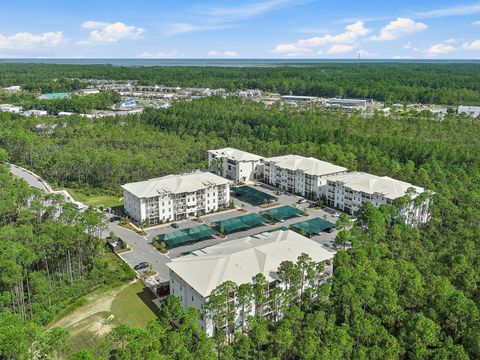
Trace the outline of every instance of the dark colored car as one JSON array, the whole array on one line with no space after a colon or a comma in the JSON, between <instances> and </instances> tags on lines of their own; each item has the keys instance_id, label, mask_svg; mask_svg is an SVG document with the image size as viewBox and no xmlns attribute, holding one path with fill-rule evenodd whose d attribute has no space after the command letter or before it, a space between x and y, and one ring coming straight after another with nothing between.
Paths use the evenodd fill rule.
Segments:
<instances>
[{"instance_id":1,"label":"dark colored car","mask_svg":"<svg viewBox=\"0 0 480 360\"><path fill-rule=\"evenodd\" d=\"M330 233L334 232L335 229L333 228L327 228L325 231L325 232Z\"/></svg>"},{"instance_id":2,"label":"dark colored car","mask_svg":"<svg viewBox=\"0 0 480 360\"><path fill-rule=\"evenodd\" d=\"M146 262L140 262L140 263L134 266L133 268L138 271L139 270L144 269L149 267L149 264Z\"/></svg>"},{"instance_id":3,"label":"dark colored car","mask_svg":"<svg viewBox=\"0 0 480 360\"><path fill-rule=\"evenodd\" d=\"M180 226L176 223L172 223L170 226L173 228L175 228L175 229L179 227Z\"/></svg>"},{"instance_id":4,"label":"dark colored car","mask_svg":"<svg viewBox=\"0 0 480 360\"><path fill-rule=\"evenodd\" d=\"M110 217L109 221L112 222L118 221L122 219L121 218L120 216L114 216Z\"/></svg>"}]
</instances>

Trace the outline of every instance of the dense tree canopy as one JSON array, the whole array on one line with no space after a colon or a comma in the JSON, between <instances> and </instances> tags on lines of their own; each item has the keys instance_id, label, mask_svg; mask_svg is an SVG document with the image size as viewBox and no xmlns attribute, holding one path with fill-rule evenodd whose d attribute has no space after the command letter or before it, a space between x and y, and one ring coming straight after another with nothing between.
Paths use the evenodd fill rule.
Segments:
<instances>
[{"instance_id":1,"label":"dense tree canopy","mask_svg":"<svg viewBox=\"0 0 480 360\"><path fill-rule=\"evenodd\" d=\"M340 64L331 63L308 65L246 68L215 67L119 67L108 65L59 65L37 64L0 64L0 86L21 85L27 90L49 92L57 91L76 90L83 86L81 82L75 79L137 80L142 84L161 84L171 86L222 88L233 90L253 88L285 94L305 95L329 97L338 96L364 98L372 98L377 100L409 103L460 104L480 104L480 73L478 64L388 63L360 63Z\"/></svg>"},{"instance_id":2,"label":"dense tree canopy","mask_svg":"<svg viewBox=\"0 0 480 360\"><path fill-rule=\"evenodd\" d=\"M57 122L54 118L25 118L11 114L0 114L0 156L35 170L56 185L118 193L120 183L206 167L206 150L229 145L266 156L294 153L329 161L357 170L398 178L433 190L432 220L426 227L416 228L402 224L390 206L364 206L358 217L358 225L349 230L344 228L338 243L351 242L351 249L339 251L335 258L332 281L319 289L315 302L298 295L298 281L306 281L301 272L308 260L283 265L279 274L291 283L289 297L301 299L285 310L285 316L268 320L258 316L249 317L229 346L222 338L206 339L196 324L197 312L182 310L176 299L169 299L162 309L162 316L146 330L122 326L111 333L102 348L75 354L71 359L107 358L109 354L121 359L210 359L218 356L225 359L480 359L480 192L480 123L473 119L450 114L441 122L427 114L409 113L390 117L378 114L368 117L358 114L315 109L265 108L263 104L231 98L224 99L215 97L176 104L168 109L150 110L141 115L90 120L75 117L65 119L67 126L41 132L35 130L36 122ZM96 252L98 244L84 226L94 226L95 213L89 212L82 215L68 209L61 218L55 220L53 208L44 206L41 196L15 180L3 169L0 173L0 305L3 310L0 323L21 324L15 338L19 349L27 347L21 340L42 332L35 326L50 318L84 283L94 287L91 273L101 282L108 269ZM258 276L237 290L246 305L249 298L261 307L268 302L282 305L285 294L277 293L267 300L263 295L265 280ZM77 68L78 75L94 77L94 73L127 78L144 72L157 81L166 71L153 68L116 72L114 67ZM15 359L9 340L0 334L0 354ZM465 84L479 76L466 64L464 70L457 74ZM422 77L410 75L408 81L422 83ZM455 67L442 69L455 78ZM450 90L456 92L458 82L451 80ZM469 89L478 97L478 82ZM434 66L423 75L428 78L436 71ZM61 334L46 342L61 342ZM221 74L225 69L210 69L212 73ZM398 83L393 76L391 90ZM443 85L439 81L437 88L441 94ZM378 72L386 71L380 64ZM278 68L278 72L293 70Z\"/></svg>"}]
</instances>

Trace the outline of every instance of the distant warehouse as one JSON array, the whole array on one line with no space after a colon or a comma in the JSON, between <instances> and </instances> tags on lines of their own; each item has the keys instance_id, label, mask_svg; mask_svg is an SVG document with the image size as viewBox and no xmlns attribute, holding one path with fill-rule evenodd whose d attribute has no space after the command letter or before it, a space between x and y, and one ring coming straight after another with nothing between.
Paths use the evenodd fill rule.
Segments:
<instances>
[{"instance_id":1,"label":"distant warehouse","mask_svg":"<svg viewBox=\"0 0 480 360\"><path fill-rule=\"evenodd\" d=\"M229 191L229 180L208 172L197 171L190 173L175 175L170 175L145 181L126 184L122 186L124 195L124 208L128 216L138 224L147 223L151 225L157 224L167 221L178 221L202 215L228 207L230 198Z\"/></svg>"}]
</instances>

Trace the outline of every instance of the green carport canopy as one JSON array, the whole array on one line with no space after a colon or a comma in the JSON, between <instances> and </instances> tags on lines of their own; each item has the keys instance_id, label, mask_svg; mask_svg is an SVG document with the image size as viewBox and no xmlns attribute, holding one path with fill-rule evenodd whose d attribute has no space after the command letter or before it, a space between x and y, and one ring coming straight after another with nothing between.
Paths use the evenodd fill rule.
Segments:
<instances>
[{"instance_id":1,"label":"green carport canopy","mask_svg":"<svg viewBox=\"0 0 480 360\"><path fill-rule=\"evenodd\" d=\"M286 206L282 206L270 209L263 212L263 215L270 218L275 220L278 221L291 218L297 216L302 215L303 211L294 207L289 205L284 205Z\"/></svg>"},{"instance_id":2,"label":"green carport canopy","mask_svg":"<svg viewBox=\"0 0 480 360\"><path fill-rule=\"evenodd\" d=\"M252 228L268 221L268 220L259 215L255 213L245 215L241 216L216 222L215 225L218 229L223 228L225 234L231 233L237 231Z\"/></svg>"},{"instance_id":3,"label":"green carport canopy","mask_svg":"<svg viewBox=\"0 0 480 360\"><path fill-rule=\"evenodd\" d=\"M159 241L164 241L168 249L180 246L185 244L194 243L216 234L219 232L209 227L209 226L203 224L199 226L180 230L159 235Z\"/></svg>"},{"instance_id":4,"label":"green carport canopy","mask_svg":"<svg viewBox=\"0 0 480 360\"><path fill-rule=\"evenodd\" d=\"M246 202L255 206L261 205L265 203L271 203L276 201L277 199L276 197L267 193L261 191L255 188L248 186L241 186L234 189L235 195Z\"/></svg>"},{"instance_id":5,"label":"green carport canopy","mask_svg":"<svg viewBox=\"0 0 480 360\"><path fill-rule=\"evenodd\" d=\"M309 220L304 221L291 225L291 229L300 233L300 232L304 231L308 236L319 233L329 228L334 228L335 224L323 219L317 217Z\"/></svg>"}]
</instances>

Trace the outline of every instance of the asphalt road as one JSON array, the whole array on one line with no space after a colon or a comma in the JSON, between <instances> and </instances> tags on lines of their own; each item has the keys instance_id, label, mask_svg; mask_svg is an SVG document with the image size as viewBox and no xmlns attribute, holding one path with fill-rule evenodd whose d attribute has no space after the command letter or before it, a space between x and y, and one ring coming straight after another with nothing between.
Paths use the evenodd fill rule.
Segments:
<instances>
[{"instance_id":1,"label":"asphalt road","mask_svg":"<svg viewBox=\"0 0 480 360\"><path fill-rule=\"evenodd\" d=\"M10 170L12 174L27 181L30 186L41 190L45 192L49 192L49 190L39 179L39 178L26 171L26 170L13 164L10 165Z\"/></svg>"}]
</instances>

